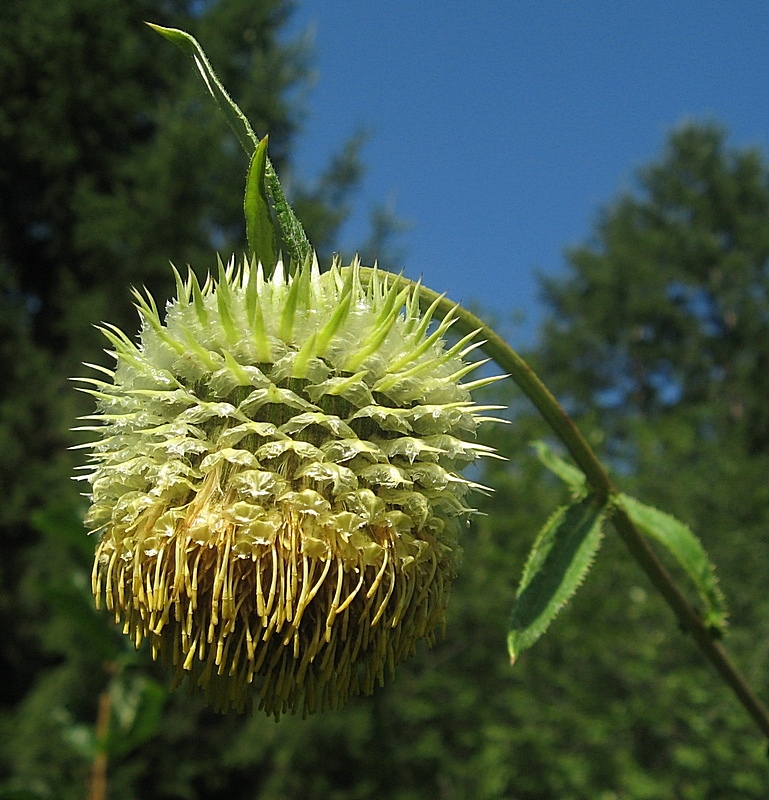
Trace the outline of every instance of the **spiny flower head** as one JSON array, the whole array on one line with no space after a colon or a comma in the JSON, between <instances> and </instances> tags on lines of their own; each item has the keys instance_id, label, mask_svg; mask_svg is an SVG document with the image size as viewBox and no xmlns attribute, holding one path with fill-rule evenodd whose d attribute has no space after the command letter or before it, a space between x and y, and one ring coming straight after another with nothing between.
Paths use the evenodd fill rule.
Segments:
<instances>
[{"instance_id":1,"label":"spiny flower head","mask_svg":"<svg viewBox=\"0 0 769 800\"><path fill-rule=\"evenodd\" d=\"M112 325L102 327L117 363L104 380L85 379L98 404L84 429L97 432L88 473L92 502L86 524L100 535L93 572L93 590L138 645L147 638L154 656L173 664L176 684L186 679L218 710L249 708L254 700L270 715L299 710L306 713L342 705L352 693L368 692L424 639L430 644L442 624L459 554L458 524L470 512L465 495L478 486L460 475L464 466L492 450L472 441L485 408L474 404L470 390L489 381L461 382L476 365L463 360L477 346L472 333L449 347L444 340L453 315L430 325L438 303L421 313L418 288L402 288L393 275L335 264L322 275L314 261L289 276L280 263L268 279L259 265L233 262L201 286L193 273L177 280L177 293L163 321L152 298L135 292L143 327L137 344Z\"/></svg>"}]
</instances>

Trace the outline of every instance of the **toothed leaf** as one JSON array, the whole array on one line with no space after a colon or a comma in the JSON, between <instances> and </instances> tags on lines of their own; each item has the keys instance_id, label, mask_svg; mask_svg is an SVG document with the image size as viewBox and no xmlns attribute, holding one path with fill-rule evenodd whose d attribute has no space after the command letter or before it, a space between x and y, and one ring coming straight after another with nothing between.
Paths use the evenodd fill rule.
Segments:
<instances>
[{"instance_id":1,"label":"toothed leaf","mask_svg":"<svg viewBox=\"0 0 769 800\"><path fill-rule=\"evenodd\" d=\"M692 581L705 607L704 616L706 623L719 632L724 632L727 614L723 595L718 585L714 567L711 563L701 542L688 526L666 513L624 494L618 494L614 499L615 504L623 510L643 533L662 544L675 558Z\"/></svg>"},{"instance_id":2,"label":"toothed leaf","mask_svg":"<svg viewBox=\"0 0 769 800\"><path fill-rule=\"evenodd\" d=\"M529 555L516 596L508 632L508 649L512 663L542 635L554 618L573 595L584 579L602 542L602 524L605 508L592 497L587 498L560 509L549 519L538 536Z\"/></svg>"}]
</instances>

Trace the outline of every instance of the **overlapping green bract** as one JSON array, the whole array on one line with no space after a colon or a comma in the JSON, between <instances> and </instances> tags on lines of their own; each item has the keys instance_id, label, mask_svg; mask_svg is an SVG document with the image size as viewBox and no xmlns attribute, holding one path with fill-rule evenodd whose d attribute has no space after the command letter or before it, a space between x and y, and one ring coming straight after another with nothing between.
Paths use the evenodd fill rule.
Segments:
<instances>
[{"instance_id":1,"label":"overlapping green bract","mask_svg":"<svg viewBox=\"0 0 769 800\"><path fill-rule=\"evenodd\" d=\"M484 409L472 403L471 384L460 380L476 366L463 360L475 347L471 334L448 348L443 341L452 323L450 316L429 329L433 309L420 313L417 293L376 271L364 286L357 263L321 274L315 262L287 277L280 262L269 280L258 265L232 263L202 287L192 273L177 280L178 295L162 321L152 298L136 294L143 325L138 345L115 328L103 327L118 362L108 381L90 379L98 403L93 448L91 528L102 532L94 570L94 589L138 643L148 637L154 653L174 662L178 681L189 675L217 708L249 706L254 676L259 676L260 705L274 715L299 708L307 712L342 704L352 692L371 691L376 681L442 624L458 554L456 519L471 513L465 495L478 486L460 475L463 467L491 449L471 441Z\"/></svg>"}]
</instances>

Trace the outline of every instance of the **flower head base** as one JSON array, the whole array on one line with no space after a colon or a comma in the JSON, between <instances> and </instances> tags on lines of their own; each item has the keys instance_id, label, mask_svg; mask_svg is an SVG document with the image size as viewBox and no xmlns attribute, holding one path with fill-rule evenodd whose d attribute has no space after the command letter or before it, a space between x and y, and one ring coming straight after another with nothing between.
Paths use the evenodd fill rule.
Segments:
<instances>
[{"instance_id":1,"label":"flower head base","mask_svg":"<svg viewBox=\"0 0 769 800\"><path fill-rule=\"evenodd\" d=\"M420 313L418 292L375 270L365 283L358 263L321 274L315 263L288 277L280 264L268 280L259 266L231 264L201 286L191 272L185 281L177 274L178 294L162 322L152 298L135 295L143 323L138 345L112 326L103 328L118 364L107 381L87 379L99 406L86 429L99 431L92 448L90 529L101 532L93 573L93 590L137 644L148 638L153 653L174 665L177 684L187 678L217 710L249 708L258 692L258 706L276 717L287 711L311 712L342 705L352 694L371 691L423 639L430 643L442 624L458 557L458 521L470 512L464 498L475 485L460 475L463 466L492 450L471 441L484 409L471 401L471 385L460 381L474 366L462 360L476 345L471 334L449 348L444 341L451 315L429 328L435 306Z\"/></svg>"}]
</instances>

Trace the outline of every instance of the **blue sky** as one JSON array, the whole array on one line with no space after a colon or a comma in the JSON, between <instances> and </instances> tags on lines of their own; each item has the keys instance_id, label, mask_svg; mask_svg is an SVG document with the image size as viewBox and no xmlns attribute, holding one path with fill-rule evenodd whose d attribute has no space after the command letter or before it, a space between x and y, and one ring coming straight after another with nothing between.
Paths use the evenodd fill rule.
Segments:
<instances>
[{"instance_id":1,"label":"blue sky","mask_svg":"<svg viewBox=\"0 0 769 800\"><path fill-rule=\"evenodd\" d=\"M461 302L475 304L495 316L514 345L531 344L543 312L538 296L537 272L557 275L564 270L564 248L587 240L600 209L633 183L635 170L659 156L669 131L686 120L717 120L730 131L730 145L758 145L769 155L769 2L700 0L696 2L606 0L602 2L411 0L368 2L348 0L299 0L288 33L311 32L314 41L316 80L307 98L308 113L295 152L296 168L303 178L313 178L347 137L362 127L371 132L363 156L368 170L355 200L356 212L342 233L342 247L354 250L366 237L368 211L378 202L388 202L411 226L401 238L405 263L390 265Z\"/></svg>"}]
</instances>

